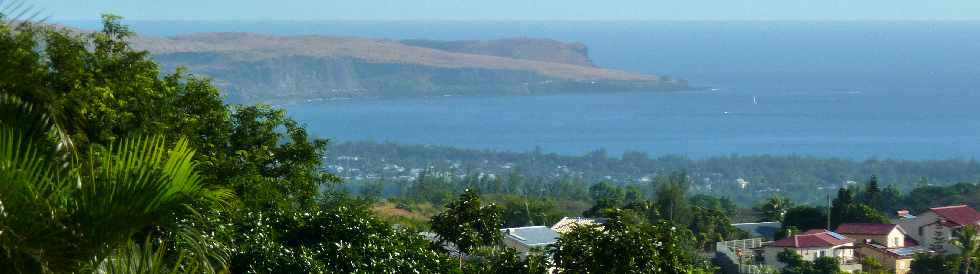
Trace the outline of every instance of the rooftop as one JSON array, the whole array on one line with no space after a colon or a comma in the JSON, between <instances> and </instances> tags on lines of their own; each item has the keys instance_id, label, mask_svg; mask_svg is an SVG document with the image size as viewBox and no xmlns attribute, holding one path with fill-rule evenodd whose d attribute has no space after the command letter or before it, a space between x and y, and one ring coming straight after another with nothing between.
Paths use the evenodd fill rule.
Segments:
<instances>
[{"instance_id":1,"label":"rooftop","mask_svg":"<svg viewBox=\"0 0 980 274\"><path fill-rule=\"evenodd\" d=\"M552 244L556 242L559 236L557 232L546 226L531 226L529 227L521 227L500 229L505 239L506 238L511 239L525 246L532 247Z\"/></svg>"},{"instance_id":2,"label":"rooftop","mask_svg":"<svg viewBox=\"0 0 980 274\"><path fill-rule=\"evenodd\" d=\"M930 210L945 219L956 227L959 227L967 225L975 225L980 224L980 214L974 209L966 205L958 205L956 206L951 206L930 208Z\"/></svg>"},{"instance_id":3,"label":"rooftop","mask_svg":"<svg viewBox=\"0 0 980 274\"><path fill-rule=\"evenodd\" d=\"M800 234L792 236L773 242L772 246L781 247L807 248L812 247L830 247L853 243L853 240L837 233L825 230L814 229Z\"/></svg>"},{"instance_id":4,"label":"rooftop","mask_svg":"<svg viewBox=\"0 0 980 274\"><path fill-rule=\"evenodd\" d=\"M844 223L839 226L836 230L837 233L845 234L862 235L886 235L890 234L893 230L898 229L898 225L892 224L884 224L862 223Z\"/></svg>"},{"instance_id":5,"label":"rooftop","mask_svg":"<svg viewBox=\"0 0 980 274\"><path fill-rule=\"evenodd\" d=\"M896 248L888 248L882 245L878 244L871 243L865 245L876 251L893 257L902 258L908 258L921 253L928 253L933 252L926 247L920 246L911 246Z\"/></svg>"}]
</instances>

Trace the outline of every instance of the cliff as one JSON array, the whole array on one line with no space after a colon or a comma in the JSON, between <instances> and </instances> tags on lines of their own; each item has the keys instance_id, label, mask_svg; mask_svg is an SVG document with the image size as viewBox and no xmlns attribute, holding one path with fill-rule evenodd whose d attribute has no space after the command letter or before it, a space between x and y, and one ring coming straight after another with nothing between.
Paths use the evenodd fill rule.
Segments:
<instances>
[{"instance_id":1,"label":"cliff","mask_svg":"<svg viewBox=\"0 0 980 274\"><path fill-rule=\"evenodd\" d=\"M485 55L528 60L568 64L582 66L595 67L589 57L587 47L580 43L565 43L548 39L520 38L507 39L484 41L444 41L422 40L401 40L403 44L452 52Z\"/></svg>"},{"instance_id":2,"label":"cliff","mask_svg":"<svg viewBox=\"0 0 980 274\"><path fill-rule=\"evenodd\" d=\"M656 76L593 67L583 45L536 39L515 39L492 41L467 41L447 42L425 41L399 41L345 37L311 36L274 36L240 33L205 33L167 38L138 37L131 40L135 48L149 51L167 70L183 65L192 73L211 77L226 91L230 102L273 102L346 97L402 97L489 94L531 94L569 92L598 92L640 90L673 90L686 88L684 81L662 81Z\"/></svg>"}]
</instances>

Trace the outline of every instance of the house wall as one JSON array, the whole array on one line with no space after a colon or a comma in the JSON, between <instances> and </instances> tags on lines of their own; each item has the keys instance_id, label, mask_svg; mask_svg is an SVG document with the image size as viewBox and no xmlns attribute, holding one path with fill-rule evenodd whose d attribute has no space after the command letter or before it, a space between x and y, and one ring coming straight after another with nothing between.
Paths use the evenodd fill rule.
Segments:
<instances>
[{"instance_id":1,"label":"house wall","mask_svg":"<svg viewBox=\"0 0 980 274\"><path fill-rule=\"evenodd\" d=\"M938 221L938 215L931 211L927 211L916 217L917 218L899 220L898 224L909 234L909 236L913 239L917 241L922 245L926 244L926 238L930 235L925 233L925 231L920 230L920 227L923 227L929 224L934 223Z\"/></svg>"},{"instance_id":2,"label":"house wall","mask_svg":"<svg viewBox=\"0 0 980 274\"><path fill-rule=\"evenodd\" d=\"M526 254L529 252L530 248L514 239L506 237L503 237L503 241L504 246L515 249L519 254Z\"/></svg>"},{"instance_id":3,"label":"house wall","mask_svg":"<svg viewBox=\"0 0 980 274\"><path fill-rule=\"evenodd\" d=\"M896 228L891 231L888 235L870 235L848 234L844 234L849 238L855 239L856 242L861 243L865 242L866 239L870 239L872 241L880 244L885 245L890 248L899 247L903 247L905 237L900 230Z\"/></svg>"},{"instance_id":4,"label":"house wall","mask_svg":"<svg viewBox=\"0 0 980 274\"><path fill-rule=\"evenodd\" d=\"M874 258L883 266L898 274L905 274L910 272L910 266L913 258L900 258L886 254L878 250L865 245L862 245L858 252L859 252L861 256Z\"/></svg>"},{"instance_id":5,"label":"house wall","mask_svg":"<svg viewBox=\"0 0 980 274\"><path fill-rule=\"evenodd\" d=\"M920 244L941 253L948 254L957 254L960 252L958 248L949 243L953 238L953 229L939 224L934 223L924 226L923 230L925 233L924 241L920 242Z\"/></svg>"},{"instance_id":6,"label":"house wall","mask_svg":"<svg viewBox=\"0 0 980 274\"><path fill-rule=\"evenodd\" d=\"M785 267L786 265L778 261L778 254L786 249L792 249L798 254L802 256L803 260L808 261L813 261L822 256L849 259L854 257L853 249L847 248L841 248L853 246L853 244L847 244L838 246L825 248L807 248L797 249L781 247L766 247L763 255L765 262L765 264L774 266L780 269Z\"/></svg>"}]
</instances>

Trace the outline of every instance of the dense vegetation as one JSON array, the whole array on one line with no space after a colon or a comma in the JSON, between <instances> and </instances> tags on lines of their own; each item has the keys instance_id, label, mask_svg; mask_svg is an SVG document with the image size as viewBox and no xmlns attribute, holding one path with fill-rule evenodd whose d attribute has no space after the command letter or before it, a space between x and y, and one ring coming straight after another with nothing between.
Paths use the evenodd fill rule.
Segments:
<instances>
[{"instance_id":1,"label":"dense vegetation","mask_svg":"<svg viewBox=\"0 0 980 274\"><path fill-rule=\"evenodd\" d=\"M210 81L178 71L164 74L145 52L132 50L126 40L132 33L113 16L105 16L103 31L82 34L38 25L6 23L0 18L0 270L16 273L476 273L546 273L551 268L562 273L711 273L716 270L701 254L718 241L743 238L748 235L730 225L734 220L783 220L785 233L847 222L887 222L887 214L901 207L917 212L931 206L980 201L980 185L964 183L936 187L923 180L916 188L879 182L878 176L837 189L830 208L809 206L813 199L784 198L771 191L738 193L742 185L718 183L732 175L757 180L745 174L769 174L762 178L807 178L780 185L787 189L824 176L878 174L890 180L927 178L935 182L975 181L977 165L974 161L922 162L880 161L857 162L799 157L737 157L698 161L672 157L653 159L633 152L613 160L600 151L580 158L540 153L513 154L436 149L487 161L481 168L431 155L432 148L381 145L382 153L370 145L348 143L338 157L327 157L328 141L310 137L304 126L289 118L284 111L263 105L226 105ZM560 237L556 244L524 256L500 245L500 227L551 224L566 215L605 218L603 227L582 226ZM407 178L356 180L349 173L352 169L406 170L392 159L407 159L426 164ZM924 272L971 268L973 256L922 257L914 267ZM786 254L787 273L835 273L826 261L804 262ZM352 186L325 170L333 170L357 182ZM409 214L396 218L383 214L386 210ZM425 239L419 230L431 230L435 239ZM753 203L764 192L754 210L739 206ZM434 163L448 164L454 169L439 170ZM960 240L956 244L975 247L978 243ZM734 192L713 196L726 188ZM325 159L339 163L327 167ZM496 165L507 172L486 167ZM346 194L356 189L357 197Z\"/></svg>"},{"instance_id":2,"label":"dense vegetation","mask_svg":"<svg viewBox=\"0 0 980 274\"><path fill-rule=\"evenodd\" d=\"M679 156L664 156L653 158L643 152L627 152L619 157L612 157L602 149L580 156L569 156L547 153L537 150L526 152L503 152L470 150L447 147L365 142L348 142L331 145L330 170L354 183L378 181L387 181L383 194L390 196L401 196L399 185L404 182L417 180L420 173L453 177L455 181L472 181L475 176L492 181L499 178L501 187L511 186L512 177L532 184L531 191L566 191L560 195L584 197L584 189L597 182L605 181L621 185L645 185L658 175L685 169L692 178L690 192L727 198L743 207L774 196L782 196L804 204L826 204L826 195L835 196L838 188L860 185L871 175L877 175L882 188L893 187L902 192L925 186L946 186L958 183L980 183L980 163L974 160L907 160L869 159L861 161L793 155L785 156L742 156L736 155L703 159L691 159ZM928 192L939 189L922 188ZM568 185L576 186L566 192Z\"/></svg>"},{"instance_id":3,"label":"dense vegetation","mask_svg":"<svg viewBox=\"0 0 980 274\"><path fill-rule=\"evenodd\" d=\"M602 265L566 264L569 258L604 264L604 255L577 250L593 248L592 243L611 250L631 250L635 243L612 238L594 243L570 239L559 245L560 253L546 251L524 258L496 245L505 212L492 202L483 204L475 191L442 196L439 204L448 206L428 223L442 243L451 243L473 254L464 260L413 231L399 228L372 216L369 200L352 198L339 191L342 180L323 170L328 141L309 137L304 127L286 116L283 111L263 105L225 105L211 81L177 72L164 74L145 52L132 50L126 40L132 33L113 16L105 16L102 32L82 33L31 24L12 24L0 20L0 77L0 253L0 270L16 273L407 273L444 273L477 272L542 273L553 260L572 271L604 272ZM598 189L590 195L610 201L593 211L612 220L611 232L642 241L643 248L656 246L656 253L623 253L616 258L636 263L620 270L632 273L659 273L658 268L686 272L704 272L710 269L691 253L704 243L691 243L685 227L697 223L695 216L682 218L680 213L659 214L653 202L618 195L608 196ZM668 208L688 212L683 191L663 190ZM610 215L619 206L633 207L634 215Z\"/></svg>"}]
</instances>

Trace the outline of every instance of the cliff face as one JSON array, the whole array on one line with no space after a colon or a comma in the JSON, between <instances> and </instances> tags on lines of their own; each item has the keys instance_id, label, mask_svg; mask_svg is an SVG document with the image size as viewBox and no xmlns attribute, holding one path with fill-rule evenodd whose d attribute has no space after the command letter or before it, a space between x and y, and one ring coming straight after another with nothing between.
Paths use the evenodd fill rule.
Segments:
<instances>
[{"instance_id":1,"label":"cliff face","mask_svg":"<svg viewBox=\"0 0 980 274\"><path fill-rule=\"evenodd\" d=\"M533 94L568 92L598 92L640 90L673 90L686 88L686 83L679 81L660 81L659 77L593 67L589 60L584 46L547 40L519 39L482 42L463 42L403 41L315 36L283 37L236 33L213 33L167 38L140 37L132 40L134 47L149 51L168 71L178 66L187 67L190 72L211 77L228 93L227 98L233 102L274 102L308 100L323 98L438 96L445 95Z\"/></svg>"}]
</instances>

